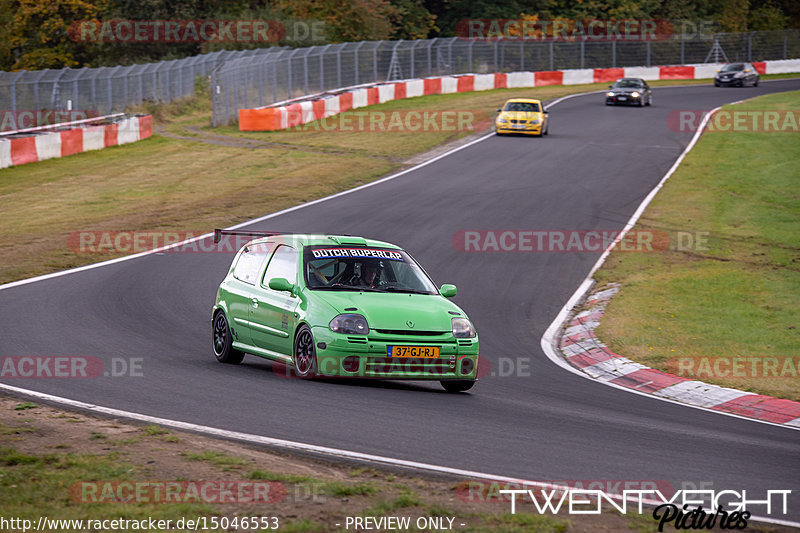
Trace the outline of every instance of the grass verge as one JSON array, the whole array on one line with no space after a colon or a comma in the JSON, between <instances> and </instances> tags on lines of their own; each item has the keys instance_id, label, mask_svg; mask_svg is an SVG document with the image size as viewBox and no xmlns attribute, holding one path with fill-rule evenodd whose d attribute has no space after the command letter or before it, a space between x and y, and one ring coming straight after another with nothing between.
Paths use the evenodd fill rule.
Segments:
<instances>
[{"instance_id":1,"label":"grass verge","mask_svg":"<svg viewBox=\"0 0 800 533\"><path fill-rule=\"evenodd\" d=\"M621 292L611 301L597 334L616 353L654 368L729 387L800 401L799 369L800 337L797 320L800 313L800 148L796 132L764 132L718 131L706 132L644 213L635 230L686 231L685 250L676 249L675 243L664 253L612 253L603 268L595 274L600 285L615 281L622 284ZM723 111L797 111L800 107L800 91L763 96L740 104L723 107Z\"/></svg>"},{"instance_id":2,"label":"grass verge","mask_svg":"<svg viewBox=\"0 0 800 533\"><path fill-rule=\"evenodd\" d=\"M43 405L23 412L14 409L20 400L0 395L0 506L4 518L28 519L35 526L40 518L93 520L134 519L171 520L174 532L180 519L226 520L229 525L237 517L277 517L280 531L303 532L344 532L347 518L407 517L410 531L423 531L577 533L603 531L641 531L641 525L656 522L645 514L638 522L612 511L598 515L540 515L518 506L516 514L510 514L509 503L501 498L468 498L462 483L436 477L427 479L410 472L395 472L391 481L376 467L353 469L352 465L331 463L306 456L301 457L202 436L70 412ZM267 502L254 503L238 498L234 488L222 502L216 501L216 490L174 492L170 499L158 497L159 492L132 489L168 483L211 484L251 483L267 481L277 497ZM85 525L47 529L101 531ZM92 434L106 434L109 439L92 439ZM144 526L136 531L157 531ZM349 531L365 529L351 525ZM102 531L117 531L112 525ZM239 531L259 529L239 527Z\"/></svg>"}]
</instances>

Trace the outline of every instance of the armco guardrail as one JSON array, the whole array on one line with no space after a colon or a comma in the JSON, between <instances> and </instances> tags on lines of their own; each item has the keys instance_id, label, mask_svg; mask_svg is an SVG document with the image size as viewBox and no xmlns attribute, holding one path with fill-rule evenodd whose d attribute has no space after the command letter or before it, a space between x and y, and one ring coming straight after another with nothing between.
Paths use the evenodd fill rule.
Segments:
<instances>
[{"instance_id":1,"label":"armco guardrail","mask_svg":"<svg viewBox=\"0 0 800 533\"><path fill-rule=\"evenodd\" d=\"M26 126L15 124L22 116L40 110L64 114L88 112L86 116L124 112L128 107L146 102L168 102L193 95L198 77L207 78L213 70L228 61L249 57L260 57L264 59L283 50L280 46L237 51L224 50L180 59L136 65L76 69L67 68L55 70L0 72L0 130L18 129Z\"/></svg>"},{"instance_id":2,"label":"armco guardrail","mask_svg":"<svg viewBox=\"0 0 800 533\"><path fill-rule=\"evenodd\" d=\"M0 139L0 168L4 168L51 159L133 142L150 137L152 133L152 118L149 114L135 116L115 116L107 124L91 124L91 120L96 121L103 119L94 119L76 124L65 124L50 126L45 129L7 134Z\"/></svg>"},{"instance_id":3,"label":"armco guardrail","mask_svg":"<svg viewBox=\"0 0 800 533\"><path fill-rule=\"evenodd\" d=\"M282 50L272 55L245 57L226 61L211 74L214 126L229 124L237 120L239 109L255 108L346 87L428 77L455 76L464 74L509 73L514 72L599 69L665 65L685 65L722 62L782 60L800 57L800 30L708 34L676 34L652 41L605 40L469 39L460 37L402 41L368 41Z\"/></svg>"},{"instance_id":4,"label":"armco guardrail","mask_svg":"<svg viewBox=\"0 0 800 533\"><path fill-rule=\"evenodd\" d=\"M507 88L521 88L552 85L573 85L614 81L623 77L635 77L647 80L682 79L700 79L711 78L719 68L720 64L700 64L696 65L649 67L636 67L597 69L580 69L553 71L499 73L436 77L381 84L370 87L343 89L335 94L321 95L312 99L278 106L239 110L239 130L244 131L272 131L284 129L326 118L345 111L394 100L432 94L445 94ZM800 59L759 62L753 62L754 67L762 74L800 72Z\"/></svg>"}]
</instances>

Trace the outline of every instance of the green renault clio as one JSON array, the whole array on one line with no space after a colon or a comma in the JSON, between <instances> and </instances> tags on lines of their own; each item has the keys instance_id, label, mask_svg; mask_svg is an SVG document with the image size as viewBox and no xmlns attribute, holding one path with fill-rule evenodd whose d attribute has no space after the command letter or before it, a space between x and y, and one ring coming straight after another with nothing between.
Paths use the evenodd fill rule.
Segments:
<instances>
[{"instance_id":1,"label":"green renault clio","mask_svg":"<svg viewBox=\"0 0 800 533\"><path fill-rule=\"evenodd\" d=\"M351 236L283 234L271 234L248 242L238 251L225 278L219 286L212 316L213 348L217 361L238 365L247 353L281 362L298 377L349 377L440 381L446 391L459 392L469 390L476 382L479 346L476 330L465 312L447 299L456 295L456 286L447 284L438 289L427 274L408 253L393 244ZM235 233L217 230L216 241L221 233Z\"/></svg>"}]
</instances>

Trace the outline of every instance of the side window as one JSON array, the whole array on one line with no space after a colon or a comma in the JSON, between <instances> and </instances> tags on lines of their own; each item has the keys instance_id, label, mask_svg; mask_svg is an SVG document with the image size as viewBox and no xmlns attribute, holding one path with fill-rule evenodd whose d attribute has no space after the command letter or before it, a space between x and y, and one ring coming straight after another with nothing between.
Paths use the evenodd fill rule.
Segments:
<instances>
[{"instance_id":1,"label":"side window","mask_svg":"<svg viewBox=\"0 0 800 533\"><path fill-rule=\"evenodd\" d=\"M270 279L277 278L286 278L292 284L296 284L297 272L297 254L296 250L286 245L283 245L277 248L270 261L263 280L263 285L266 287Z\"/></svg>"},{"instance_id":2,"label":"side window","mask_svg":"<svg viewBox=\"0 0 800 533\"><path fill-rule=\"evenodd\" d=\"M239 280L251 284L255 284L261 267L264 261L268 256L275 243L262 243L246 247L239 257L233 272L233 276Z\"/></svg>"}]
</instances>

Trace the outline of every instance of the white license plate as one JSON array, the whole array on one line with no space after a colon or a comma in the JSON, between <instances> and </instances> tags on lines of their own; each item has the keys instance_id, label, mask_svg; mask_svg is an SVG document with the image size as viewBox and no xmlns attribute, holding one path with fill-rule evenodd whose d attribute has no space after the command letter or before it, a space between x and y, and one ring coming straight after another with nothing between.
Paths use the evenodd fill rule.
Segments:
<instances>
[{"instance_id":1,"label":"white license plate","mask_svg":"<svg viewBox=\"0 0 800 533\"><path fill-rule=\"evenodd\" d=\"M623 100L627 100L627 97L623 96L621 96L617 98L622 101Z\"/></svg>"},{"instance_id":2,"label":"white license plate","mask_svg":"<svg viewBox=\"0 0 800 533\"><path fill-rule=\"evenodd\" d=\"M515 124L517 125L512 125L512 128L517 129L524 129L525 127L525 125L519 124Z\"/></svg>"}]
</instances>

